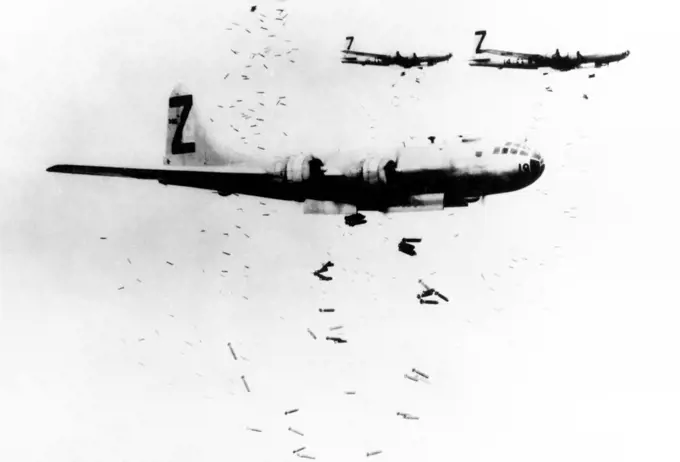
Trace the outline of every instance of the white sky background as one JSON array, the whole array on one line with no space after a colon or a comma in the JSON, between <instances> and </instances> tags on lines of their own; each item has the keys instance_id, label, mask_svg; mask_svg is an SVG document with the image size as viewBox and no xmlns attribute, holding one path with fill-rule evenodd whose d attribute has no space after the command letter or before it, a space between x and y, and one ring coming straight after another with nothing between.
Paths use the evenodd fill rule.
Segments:
<instances>
[{"instance_id":1,"label":"white sky background","mask_svg":"<svg viewBox=\"0 0 680 462\"><path fill-rule=\"evenodd\" d=\"M646 3L635 7L616 2L322 2L294 0L259 5L271 19L277 6L290 12L285 29L275 40L224 28L256 21L246 2L24 2L1 23L0 81L3 168L0 173L0 459L20 461L127 461L298 460L290 452L299 447L323 461L360 460L370 450L383 450L379 460L677 460L679 389L676 290L677 227L675 208L677 66L671 49L671 15ZM408 136L454 138L460 133L509 138L525 136L547 156L546 174L531 188L452 211L368 217L370 223L350 230L335 216L304 216L299 205L161 186L151 182L47 174L44 169L57 162L160 167L164 150L168 92L180 79L190 87L216 130L242 152L288 153L303 150L397 145ZM588 70L556 75L469 68L464 62L474 47L473 31L486 27L488 47L541 52L618 52L630 48L631 57L587 79ZM356 49L381 52L454 53L454 60L399 79L399 70L341 65L339 51L352 33ZM216 108L240 97L253 106L257 90L268 91L261 139L244 146L228 125L242 123L237 113ZM252 72L249 83L238 80L247 59L228 50L259 50L271 42L275 46L299 47L293 58ZM416 303L420 276L451 298L451 303L424 307ZM415 259L396 252L396 243L403 236L423 237ZM322 340L330 326L343 324L349 343L338 346ZM318 282L310 273L330 258L332 282ZM430 385L402 378L414 366L432 375ZM288 108L269 107L278 95L287 95ZM401 421L396 411L418 414L420 421ZM226 342L246 359L232 360ZM246 394L239 376L245 375L253 392ZM335 314L321 315L318 307L335 307ZM303 438L286 430L290 425L306 434ZM305 331L309 327L321 338L315 342Z\"/></svg>"}]
</instances>

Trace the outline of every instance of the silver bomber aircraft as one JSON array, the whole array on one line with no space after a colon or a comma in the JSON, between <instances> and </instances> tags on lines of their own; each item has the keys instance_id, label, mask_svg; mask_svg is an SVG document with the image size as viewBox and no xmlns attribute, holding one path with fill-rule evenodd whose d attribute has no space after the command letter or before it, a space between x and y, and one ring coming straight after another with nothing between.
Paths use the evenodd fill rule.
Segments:
<instances>
[{"instance_id":1,"label":"silver bomber aircraft","mask_svg":"<svg viewBox=\"0 0 680 462\"><path fill-rule=\"evenodd\" d=\"M133 178L157 181L161 184L206 189L223 196L241 194L303 203L304 213L353 215L361 211L399 212L443 209L449 207L463 207L486 196L517 191L534 183L545 172L544 160L540 153L522 143L496 143L480 140L447 146L430 144L419 147L398 147L382 152L371 150L337 151L329 154L305 153L264 157L246 156L216 142L200 119L192 94L179 83L169 97L166 150L162 168L148 169L127 167L59 164L48 168L48 172Z\"/></svg>"},{"instance_id":2,"label":"silver bomber aircraft","mask_svg":"<svg viewBox=\"0 0 680 462\"><path fill-rule=\"evenodd\" d=\"M487 33L484 29L474 32L479 38L475 51L474 57L469 60L469 65L476 67L492 67L500 69L531 69L548 68L562 72L587 67L599 68L624 59L630 55L630 51L613 54L600 54L582 55L578 50L574 56L561 55L558 49L553 55L545 54L524 53L502 50L481 48Z\"/></svg>"},{"instance_id":3,"label":"silver bomber aircraft","mask_svg":"<svg viewBox=\"0 0 680 462\"><path fill-rule=\"evenodd\" d=\"M415 53L411 56L402 56L398 51L393 55L364 52L352 50L351 49L354 40L354 36L347 36L346 48L342 52L344 55L341 62L347 64L356 64L364 66L368 65L375 66L397 66L407 69L415 67L422 69L426 66L431 67L441 62L445 62L451 59L452 55L451 53L444 55L435 55L417 56Z\"/></svg>"}]
</instances>

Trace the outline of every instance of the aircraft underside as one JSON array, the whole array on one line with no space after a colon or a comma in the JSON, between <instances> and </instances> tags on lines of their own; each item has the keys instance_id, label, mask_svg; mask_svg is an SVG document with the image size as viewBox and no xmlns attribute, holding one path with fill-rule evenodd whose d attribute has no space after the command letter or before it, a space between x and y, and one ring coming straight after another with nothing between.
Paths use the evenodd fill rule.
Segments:
<instances>
[{"instance_id":1,"label":"aircraft underside","mask_svg":"<svg viewBox=\"0 0 680 462\"><path fill-rule=\"evenodd\" d=\"M285 182L278 178L261 177L253 182L253 178L244 178L242 182L237 178L229 178L229 184L215 185L214 190L219 194L225 196L236 193L266 198L299 202L312 201L354 205L358 210L373 211L386 211L394 207L429 208L463 207L483 196L521 189L527 183L516 181L511 177L493 175L481 176L462 175L454 178L441 171L422 171L396 174L387 183L369 184L356 179L340 176L328 176L297 183ZM190 183L183 186L195 186Z\"/></svg>"},{"instance_id":2,"label":"aircraft underside","mask_svg":"<svg viewBox=\"0 0 680 462\"><path fill-rule=\"evenodd\" d=\"M369 183L359 178L337 175L321 176L298 182L290 181L276 175L214 171L209 172L174 169L154 170L126 168L68 165L59 165L49 168L50 172L71 173L102 176L116 176L140 179L155 180L164 185L180 186L211 190L222 196L240 194L272 199L300 202L311 202L327 203L322 208L332 210L327 204L349 204L358 210L387 212L392 208L404 207L412 210L453 207L463 207L483 196L519 190L526 185L526 180L520 177L494 174L472 175L435 170L422 170L414 172L396 172L389 176L386 182ZM342 211L320 211L307 213L346 213Z\"/></svg>"}]
</instances>

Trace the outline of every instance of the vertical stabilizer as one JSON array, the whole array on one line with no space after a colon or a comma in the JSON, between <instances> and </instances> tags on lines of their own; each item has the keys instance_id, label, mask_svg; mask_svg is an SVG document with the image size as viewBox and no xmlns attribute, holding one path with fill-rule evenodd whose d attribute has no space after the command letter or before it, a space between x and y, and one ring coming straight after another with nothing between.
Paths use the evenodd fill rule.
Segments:
<instances>
[{"instance_id":1,"label":"vertical stabilizer","mask_svg":"<svg viewBox=\"0 0 680 462\"><path fill-rule=\"evenodd\" d=\"M245 158L226 146L218 146L214 139L210 137L196 107L196 102L192 94L180 83L175 86L169 98L166 145L164 164L174 166L224 166L244 162Z\"/></svg>"},{"instance_id":2,"label":"vertical stabilizer","mask_svg":"<svg viewBox=\"0 0 680 462\"><path fill-rule=\"evenodd\" d=\"M483 53L482 44L486 36L486 30L480 30L475 32L475 36L479 36L479 40L475 49L475 54Z\"/></svg>"}]
</instances>

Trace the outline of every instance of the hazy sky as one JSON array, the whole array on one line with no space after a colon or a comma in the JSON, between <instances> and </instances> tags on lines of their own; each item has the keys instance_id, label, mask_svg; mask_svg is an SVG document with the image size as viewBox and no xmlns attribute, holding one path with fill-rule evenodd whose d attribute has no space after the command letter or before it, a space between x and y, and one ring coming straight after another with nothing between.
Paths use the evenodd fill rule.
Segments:
<instances>
[{"instance_id":1,"label":"hazy sky","mask_svg":"<svg viewBox=\"0 0 680 462\"><path fill-rule=\"evenodd\" d=\"M250 3L206 1L23 2L1 20L0 83L3 167L0 174L0 459L18 461L245 461L298 460L291 452L302 446L320 461L361 460L369 450L383 450L378 460L572 461L578 460L676 460L680 380L677 366L677 294L676 155L677 61L670 50L673 15L653 6L600 1L360 2L293 0L260 4L256 13L249 13ZM304 216L300 205L243 197L223 198L208 192L132 180L47 174L44 169L58 162L160 167L165 143L167 97L178 80L189 86L216 133L242 153L286 154L315 149L379 148L432 135L453 140L461 133L506 138L527 137L547 158L546 174L529 188L462 209L387 216L368 214L369 224L347 229L339 216ZM628 59L587 78L588 71L559 74L469 68L465 62L475 44L473 31L485 27L489 46L532 52L632 52ZM453 52L453 61L399 78L399 70L341 65L339 51L352 33L355 49L422 54ZM246 146L229 126L244 123L228 105L240 97L267 120ZM437 306L418 306L419 277L452 299ZM399 238L422 237L416 258L397 253ZM309 274L330 258L337 264L328 271L334 281L321 282ZM335 325L343 325L348 344L337 345L322 340ZM270 45L283 59L250 60L248 54ZM413 383L402 376L415 367L431 375L430 383ZM284 28L273 18L282 7L289 15ZM397 411L418 415L419 421L403 421ZM286 95L287 107L274 106L277 97ZM334 314L319 314L320 307L335 307ZM252 392L245 392L240 376L245 375ZM227 341L240 357L234 362Z\"/></svg>"}]
</instances>

